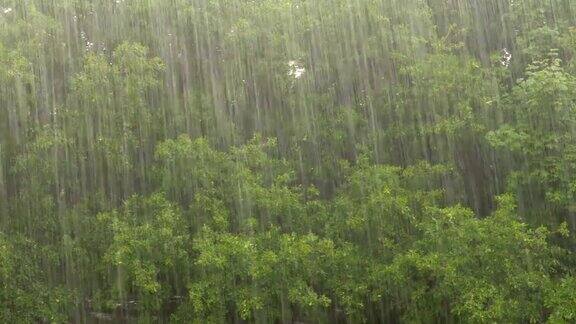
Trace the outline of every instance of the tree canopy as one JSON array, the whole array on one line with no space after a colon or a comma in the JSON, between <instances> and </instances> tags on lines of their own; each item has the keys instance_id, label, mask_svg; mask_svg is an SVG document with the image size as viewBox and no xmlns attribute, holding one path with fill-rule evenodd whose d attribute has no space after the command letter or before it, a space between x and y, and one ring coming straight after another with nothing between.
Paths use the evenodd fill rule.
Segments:
<instances>
[{"instance_id":1,"label":"tree canopy","mask_svg":"<svg viewBox=\"0 0 576 324\"><path fill-rule=\"evenodd\" d=\"M80 323L101 321L156 323L572 323L576 318L576 2L565 0L361 0L258 0L0 0L0 323Z\"/></svg>"}]
</instances>

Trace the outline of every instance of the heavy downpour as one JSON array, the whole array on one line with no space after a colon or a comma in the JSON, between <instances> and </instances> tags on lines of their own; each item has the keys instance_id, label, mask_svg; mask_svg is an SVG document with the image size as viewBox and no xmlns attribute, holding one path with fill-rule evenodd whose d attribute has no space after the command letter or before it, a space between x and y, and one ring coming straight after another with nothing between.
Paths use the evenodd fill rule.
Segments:
<instances>
[{"instance_id":1,"label":"heavy downpour","mask_svg":"<svg viewBox=\"0 0 576 324\"><path fill-rule=\"evenodd\" d=\"M297 323L576 323L576 0L0 0L0 323Z\"/></svg>"}]
</instances>

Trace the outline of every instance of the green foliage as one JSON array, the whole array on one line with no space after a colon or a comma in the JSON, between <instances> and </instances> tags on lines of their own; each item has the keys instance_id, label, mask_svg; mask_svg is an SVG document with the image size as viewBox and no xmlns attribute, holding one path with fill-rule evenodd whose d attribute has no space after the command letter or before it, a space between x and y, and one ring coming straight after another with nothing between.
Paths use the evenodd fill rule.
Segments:
<instances>
[{"instance_id":1,"label":"green foliage","mask_svg":"<svg viewBox=\"0 0 576 324\"><path fill-rule=\"evenodd\" d=\"M553 56L550 59L530 65L527 70L527 76L513 90L504 109L511 111L513 125L506 125L495 131L488 133L487 138L494 147L503 148L521 156L524 162L519 165L516 176L510 178L518 191L540 191L538 199L527 204L536 211L546 208L551 211L553 207L565 212L574 210L573 202L576 193L574 189L575 178L573 178L576 147L574 141L573 126L576 120L574 97L576 96L576 81L573 76L565 71L560 61ZM539 201L551 205L551 207L538 206Z\"/></svg>"},{"instance_id":2,"label":"green foliage","mask_svg":"<svg viewBox=\"0 0 576 324\"><path fill-rule=\"evenodd\" d=\"M419 225L423 232L422 238L408 251L395 257L391 265L383 268L376 267L376 282L385 282L389 285L382 288L379 294L398 294L402 301L399 306L404 312L407 320L450 318L464 319L473 322L513 322L522 321L537 322L541 320L545 292L550 282L550 274L555 273L555 249L547 243L547 231L543 228L532 230L518 220L514 214L510 197L501 197L501 207L491 216L482 220L475 219L470 212L460 207L453 207L445 209L431 209L426 212L426 220Z\"/></svg>"},{"instance_id":3,"label":"green foliage","mask_svg":"<svg viewBox=\"0 0 576 324\"><path fill-rule=\"evenodd\" d=\"M106 225L111 227L112 236L112 242L103 260L117 268L117 275L121 285L118 292L122 300L132 294L140 296L144 305L152 310L158 310L162 298L169 298L171 293L170 287L162 286L160 279L168 280L179 272L186 273L188 257L188 237L185 224L178 209L169 202L160 193L147 198L133 197L126 202L122 210L99 215L99 220Z\"/></svg>"},{"instance_id":4,"label":"green foliage","mask_svg":"<svg viewBox=\"0 0 576 324\"><path fill-rule=\"evenodd\" d=\"M117 321L121 322L232 323L434 323L537 322L568 323L576 321L574 258L576 219L576 56L575 2L563 0L468 1L418 0L307 1L295 0L170 0L3 0L0 5L0 323Z\"/></svg>"},{"instance_id":5,"label":"green foliage","mask_svg":"<svg viewBox=\"0 0 576 324\"><path fill-rule=\"evenodd\" d=\"M568 323L576 319L576 314L574 310L576 309L576 297L574 293L576 290L576 282L573 276L569 276L562 279L548 290L545 296L545 303L547 307L551 309L551 314L549 320L552 323Z\"/></svg>"},{"instance_id":6,"label":"green foliage","mask_svg":"<svg viewBox=\"0 0 576 324\"><path fill-rule=\"evenodd\" d=\"M199 254L195 264L201 276L190 285L190 303L196 320L208 319L215 322L225 318L228 311L226 306L231 304L243 320L255 319L263 321L286 320L290 318L293 310L288 305L305 313L330 306L330 298L314 289L325 280L330 260L335 253L334 242L312 235L282 234L275 230L248 236L244 235L218 234L206 228L195 242L195 248Z\"/></svg>"},{"instance_id":7,"label":"green foliage","mask_svg":"<svg viewBox=\"0 0 576 324\"><path fill-rule=\"evenodd\" d=\"M9 236L0 232L0 321L8 323L18 323L44 321L54 323L61 323L66 322L72 301L71 294L60 287L50 287L45 281L48 275L42 265L41 256L46 253L36 244L20 236ZM26 250L26 254L21 253Z\"/></svg>"}]
</instances>

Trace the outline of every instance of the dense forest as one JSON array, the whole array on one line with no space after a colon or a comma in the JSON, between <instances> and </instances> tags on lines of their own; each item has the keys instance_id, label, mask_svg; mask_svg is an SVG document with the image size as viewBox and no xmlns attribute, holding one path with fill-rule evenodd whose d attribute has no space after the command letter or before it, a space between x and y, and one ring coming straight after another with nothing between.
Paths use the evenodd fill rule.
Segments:
<instances>
[{"instance_id":1,"label":"dense forest","mask_svg":"<svg viewBox=\"0 0 576 324\"><path fill-rule=\"evenodd\" d=\"M575 323L576 313L576 0L0 0L0 323Z\"/></svg>"}]
</instances>

